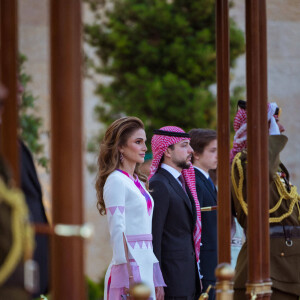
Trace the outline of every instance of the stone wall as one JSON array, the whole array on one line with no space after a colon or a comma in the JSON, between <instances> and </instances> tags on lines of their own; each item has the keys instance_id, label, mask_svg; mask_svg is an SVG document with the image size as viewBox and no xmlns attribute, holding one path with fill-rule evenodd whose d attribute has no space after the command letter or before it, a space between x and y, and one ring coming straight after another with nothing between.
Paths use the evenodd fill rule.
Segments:
<instances>
[{"instance_id":1,"label":"stone wall","mask_svg":"<svg viewBox=\"0 0 300 300\"><path fill-rule=\"evenodd\" d=\"M286 130L285 134L289 137L289 141L281 156L282 161L286 165L290 172L292 182L299 187L300 185L300 160L298 156L300 152L300 137L297 132L300 132L300 119L299 115L300 109L300 16L300 4L298 0L273 0L267 2L267 14L268 20L267 24L268 44L268 95L271 102L275 101L282 109L281 122L284 126ZM234 0L235 6L231 11L231 15L236 21L241 29L245 29L245 13L244 0ZM231 85L240 84L245 85L245 54L238 59L236 68L234 72L234 79Z\"/></svg>"},{"instance_id":2,"label":"stone wall","mask_svg":"<svg viewBox=\"0 0 300 300\"><path fill-rule=\"evenodd\" d=\"M286 128L286 133L291 140L282 154L282 159L291 172L293 182L300 186L300 160L297 155L300 151L300 138L297 134L300 130L299 114L300 76L300 9L299 0L274 0L268 1L268 69L269 99L278 103L283 108L282 121ZM49 42L49 0L19 0L19 19L20 23L19 34L20 51L28 57L26 68L27 72L33 76L33 82L30 86L31 90L39 97L38 104L39 113L44 121L44 132L49 131L49 100L50 96L49 85L49 57L50 53ZM95 177L84 168L84 183L85 215L86 222L91 222L95 227L95 236L86 243L86 273L95 280L99 279L103 274L111 258L111 252L106 218L100 216L96 208L96 198L94 186ZM102 127L93 119L93 108L98 99L93 93L95 86L95 81L85 78L83 91L84 111L84 136L85 142ZM237 84L245 85L245 56L243 55L237 61L236 68L233 72L233 79L232 86ZM244 29L244 0L235 0L235 7L231 10L231 14L236 20L240 27ZM49 176L41 169L40 174L43 182L44 192L49 191ZM88 21L92 17L84 4L83 9L83 21ZM89 154L85 154L85 161L96 164L96 158ZM48 148L49 144L48 135L42 136ZM91 49L85 44L85 51L92 53ZM46 200L50 198L50 194L46 193Z\"/></svg>"},{"instance_id":3,"label":"stone wall","mask_svg":"<svg viewBox=\"0 0 300 300\"><path fill-rule=\"evenodd\" d=\"M49 4L49 0L19 0L19 47L21 52L27 56L28 60L26 64L26 72L32 76L33 81L29 85L29 89L38 97L37 104L37 114L43 118L43 133L42 138L46 148L46 152L49 157L50 142L48 133L50 130L50 60L50 51ZM96 207L96 196L94 186L95 174L90 174L86 166L84 169L84 190L85 212L85 222L89 222L93 224L95 228L95 234L93 238L86 242L85 252L86 272L92 279L97 280L101 278L111 258L111 252L106 217L100 216ZM93 108L98 100L93 92L95 88L95 81L100 79L95 77L95 80L85 79L83 83L83 92L84 114L83 120L84 128L84 140L86 146L89 139L99 131L102 127L93 119ZM50 176L42 168L38 168L40 178L42 183L44 195L43 199L51 218L51 205ZM84 157L85 162L96 164L96 158L92 155L85 152ZM82 16L84 20L90 20L91 15L84 4ZM85 51L92 55L92 50L85 45Z\"/></svg>"}]
</instances>

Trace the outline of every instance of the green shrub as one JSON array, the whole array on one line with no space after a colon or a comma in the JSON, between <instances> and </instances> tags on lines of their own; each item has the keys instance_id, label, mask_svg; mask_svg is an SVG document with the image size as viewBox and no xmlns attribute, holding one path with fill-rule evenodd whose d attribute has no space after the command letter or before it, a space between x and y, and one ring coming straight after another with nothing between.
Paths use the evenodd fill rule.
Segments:
<instances>
[{"instance_id":1,"label":"green shrub","mask_svg":"<svg viewBox=\"0 0 300 300\"><path fill-rule=\"evenodd\" d=\"M20 130L20 134L22 139L27 145L32 153L38 164L47 169L49 160L44 154L44 145L40 141L39 136L40 138L41 128L43 124L42 118L37 116L36 108L35 104L36 104L37 97L33 96L32 92L28 90L28 85L32 80L31 76L28 75L25 71L25 63L27 60L26 56L20 53L19 58L19 79L24 89L20 105L19 114Z\"/></svg>"},{"instance_id":2,"label":"green shrub","mask_svg":"<svg viewBox=\"0 0 300 300\"><path fill-rule=\"evenodd\" d=\"M88 300L102 300L104 297L104 276L98 283L93 281L89 278L87 276L86 280L88 295Z\"/></svg>"},{"instance_id":3,"label":"green shrub","mask_svg":"<svg viewBox=\"0 0 300 300\"><path fill-rule=\"evenodd\" d=\"M215 0L112 0L113 9L107 9L102 13L106 6L102 5L107 1L87 0L95 16L95 23L85 25L85 39L94 49L100 63L90 59L87 64L92 67L96 73L104 74L110 77L110 83L100 83L95 91L101 99L95 109L96 115L100 122L107 124L124 115L134 115L139 117L145 122L148 140L152 137L152 130L165 125L176 125L188 130L194 127L216 127L216 100L209 88L216 80L215 14ZM242 31L237 28L232 19L230 25L231 46L230 55L232 67L236 58L244 52L244 39Z\"/></svg>"}]
</instances>

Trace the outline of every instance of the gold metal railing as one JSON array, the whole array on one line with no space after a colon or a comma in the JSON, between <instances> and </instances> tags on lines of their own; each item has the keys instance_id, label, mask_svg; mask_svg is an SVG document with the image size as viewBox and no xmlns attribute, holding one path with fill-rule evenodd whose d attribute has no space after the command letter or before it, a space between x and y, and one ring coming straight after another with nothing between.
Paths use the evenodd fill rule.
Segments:
<instances>
[{"instance_id":1,"label":"gold metal railing","mask_svg":"<svg viewBox=\"0 0 300 300\"><path fill-rule=\"evenodd\" d=\"M209 286L206 291L200 296L199 300L202 300L209 299L209 292L211 288L215 288L216 292L216 299L219 300L232 300L233 298L234 291L233 290L233 281L234 271L230 264L224 263L222 263L217 266L215 273L217 280L216 285L215 287Z\"/></svg>"}]
</instances>

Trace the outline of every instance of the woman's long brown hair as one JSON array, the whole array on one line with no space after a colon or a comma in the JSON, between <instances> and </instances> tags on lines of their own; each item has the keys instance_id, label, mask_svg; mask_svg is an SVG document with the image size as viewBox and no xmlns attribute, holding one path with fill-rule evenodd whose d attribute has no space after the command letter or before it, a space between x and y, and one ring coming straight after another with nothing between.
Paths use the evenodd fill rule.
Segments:
<instances>
[{"instance_id":1,"label":"woman's long brown hair","mask_svg":"<svg viewBox=\"0 0 300 300\"><path fill-rule=\"evenodd\" d=\"M136 130L140 129L144 129L144 125L142 121L138 118L134 117L123 117L113 122L108 128L106 132L102 142L100 146L100 151L97 163L98 167L98 171L96 179L96 183L95 187L97 192L97 207L101 215L106 215L106 209L103 197L103 193L104 185L109 175L115 170L119 168L120 162L120 158L119 147L126 145L129 138ZM146 184L146 188L148 185L147 176L140 173L139 168L139 164L137 164L134 172L137 174L138 178Z\"/></svg>"}]
</instances>

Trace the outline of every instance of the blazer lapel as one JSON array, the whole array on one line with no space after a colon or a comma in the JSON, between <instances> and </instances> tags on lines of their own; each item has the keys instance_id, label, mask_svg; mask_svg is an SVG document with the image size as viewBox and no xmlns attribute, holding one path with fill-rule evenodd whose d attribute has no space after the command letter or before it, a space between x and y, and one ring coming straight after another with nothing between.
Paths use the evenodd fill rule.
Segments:
<instances>
[{"instance_id":1,"label":"blazer lapel","mask_svg":"<svg viewBox=\"0 0 300 300\"><path fill-rule=\"evenodd\" d=\"M214 199L216 203L217 200L217 195L216 190L214 190L211 184L208 180L203 174L203 173L198 170L194 168L196 176L198 176L203 182L205 186L212 196Z\"/></svg>"},{"instance_id":2,"label":"blazer lapel","mask_svg":"<svg viewBox=\"0 0 300 300\"><path fill-rule=\"evenodd\" d=\"M174 177L174 176L164 169L162 168L160 168L159 172L168 178L170 184L178 195L183 199L186 205L192 214L193 214L192 209L192 205L190 200L188 196L180 185L180 184Z\"/></svg>"}]
</instances>

